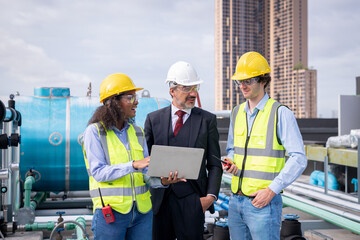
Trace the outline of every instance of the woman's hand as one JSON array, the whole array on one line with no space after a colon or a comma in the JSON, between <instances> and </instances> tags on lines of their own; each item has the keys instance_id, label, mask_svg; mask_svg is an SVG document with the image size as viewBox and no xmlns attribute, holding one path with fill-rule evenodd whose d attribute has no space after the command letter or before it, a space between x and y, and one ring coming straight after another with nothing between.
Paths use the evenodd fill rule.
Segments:
<instances>
[{"instance_id":1,"label":"woman's hand","mask_svg":"<svg viewBox=\"0 0 360 240\"><path fill-rule=\"evenodd\" d=\"M161 176L161 181L162 185L167 185L179 182L181 181L186 182L187 180L182 178L182 179L177 178L178 173L176 170L175 173L173 177L171 176L173 175L171 171L168 178L162 177Z\"/></svg>"},{"instance_id":2,"label":"woman's hand","mask_svg":"<svg viewBox=\"0 0 360 240\"><path fill-rule=\"evenodd\" d=\"M141 160L135 161L134 160L132 164L133 168L138 169L142 169L146 167L148 167L150 161L150 157L147 157Z\"/></svg>"}]
</instances>

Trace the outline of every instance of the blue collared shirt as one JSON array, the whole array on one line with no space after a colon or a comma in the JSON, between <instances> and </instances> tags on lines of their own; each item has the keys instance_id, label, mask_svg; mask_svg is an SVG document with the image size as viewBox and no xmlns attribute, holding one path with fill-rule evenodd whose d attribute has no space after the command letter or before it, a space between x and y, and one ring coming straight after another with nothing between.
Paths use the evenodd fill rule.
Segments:
<instances>
[{"instance_id":1,"label":"blue collared shirt","mask_svg":"<svg viewBox=\"0 0 360 240\"><path fill-rule=\"evenodd\" d=\"M113 181L134 172L141 172L146 175L148 167L140 170L133 169L132 162L121 163L114 165L108 165L106 162L105 154L101 145L97 128L94 124L90 124L86 129L84 133L84 146L87 158L89 165L89 170L92 175L97 182L104 182ZM124 127L120 130L115 127L112 129L121 142L123 143L127 150L130 150L127 134L127 131L130 126L128 122L125 122ZM144 174L144 180L152 187L164 187L161 183L159 178L151 178ZM146 141L144 137L143 149L144 158L149 157Z\"/></svg>"},{"instance_id":2,"label":"blue collared shirt","mask_svg":"<svg viewBox=\"0 0 360 240\"><path fill-rule=\"evenodd\" d=\"M280 106L278 111L277 135L288 154L289 157L285 164L284 168L280 172L278 176L273 180L269 187L274 193L278 194L300 176L307 166L307 159L305 153L302 137L295 118L291 110L284 106ZM258 111L263 111L266 103L269 98L268 94L266 92L265 95L251 113L247 102L244 110L247 116L248 129L252 128L252 126ZM227 157L234 159L234 132L230 130L233 129L233 123L231 117L230 122L227 145ZM250 134L250 130L247 133Z\"/></svg>"}]
</instances>

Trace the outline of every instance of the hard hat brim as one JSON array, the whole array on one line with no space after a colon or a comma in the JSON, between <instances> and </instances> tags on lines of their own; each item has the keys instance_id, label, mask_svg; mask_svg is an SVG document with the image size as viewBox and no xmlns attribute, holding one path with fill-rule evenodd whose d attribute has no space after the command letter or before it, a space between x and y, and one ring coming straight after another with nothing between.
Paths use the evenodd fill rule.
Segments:
<instances>
[{"instance_id":1,"label":"hard hat brim","mask_svg":"<svg viewBox=\"0 0 360 240\"><path fill-rule=\"evenodd\" d=\"M178 83L175 81L170 79L166 79L165 83L174 82L180 85L185 86L190 86L197 85L203 83L203 80L199 78L198 81L193 82L189 83Z\"/></svg>"},{"instance_id":2,"label":"hard hat brim","mask_svg":"<svg viewBox=\"0 0 360 240\"><path fill-rule=\"evenodd\" d=\"M100 100L100 103L103 103L104 100L111 97L116 95L120 95L122 93L131 91L135 90L136 92L145 89L143 88L131 88L133 89L129 89L125 91L119 92L105 98Z\"/></svg>"},{"instance_id":3,"label":"hard hat brim","mask_svg":"<svg viewBox=\"0 0 360 240\"><path fill-rule=\"evenodd\" d=\"M136 88L133 90L138 91L143 90L145 88Z\"/></svg>"}]
</instances>

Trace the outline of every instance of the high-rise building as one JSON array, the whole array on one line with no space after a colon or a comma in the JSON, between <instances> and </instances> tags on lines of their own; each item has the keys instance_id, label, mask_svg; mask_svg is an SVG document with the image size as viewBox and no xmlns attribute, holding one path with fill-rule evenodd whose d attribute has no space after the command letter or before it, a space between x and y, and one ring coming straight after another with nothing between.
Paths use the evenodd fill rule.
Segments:
<instances>
[{"instance_id":1,"label":"high-rise building","mask_svg":"<svg viewBox=\"0 0 360 240\"><path fill-rule=\"evenodd\" d=\"M233 83L231 77L235 70L236 64L241 55L249 51L255 51L260 53L267 59L272 70L270 87L267 91L271 97L288 106L294 113L297 118L315 118L317 114L316 85L316 70L308 70L307 17L307 0L215 0L215 110L229 110L245 100L240 91Z\"/></svg>"}]
</instances>

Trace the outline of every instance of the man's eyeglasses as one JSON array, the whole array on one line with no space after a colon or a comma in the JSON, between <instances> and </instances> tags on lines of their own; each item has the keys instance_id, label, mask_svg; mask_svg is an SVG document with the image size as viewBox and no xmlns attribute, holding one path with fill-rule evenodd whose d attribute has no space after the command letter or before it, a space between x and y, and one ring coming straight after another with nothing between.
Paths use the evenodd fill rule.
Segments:
<instances>
[{"instance_id":1,"label":"man's eyeglasses","mask_svg":"<svg viewBox=\"0 0 360 240\"><path fill-rule=\"evenodd\" d=\"M116 99L119 100L122 98L127 100L127 102L133 104L137 99L138 101L138 97L137 94L130 94L128 95L120 95L116 96Z\"/></svg>"},{"instance_id":2,"label":"man's eyeglasses","mask_svg":"<svg viewBox=\"0 0 360 240\"><path fill-rule=\"evenodd\" d=\"M191 86L179 86L176 88L185 93L189 93L193 91L199 91L200 89L200 85L195 85Z\"/></svg>"},{"instance_id":3,"label":"man's eyeglasses","mask_svg":"<svg viewBox=\"0 0 360 240\"><path fill-rule=\"evenodd\" d=\"M235 80L236 85L241 86L243 84L247 86L252 85L256 82L260 81L259 80L259 77L253 77L253 78L242 80Z\"/></svg>"}]
</instances>

